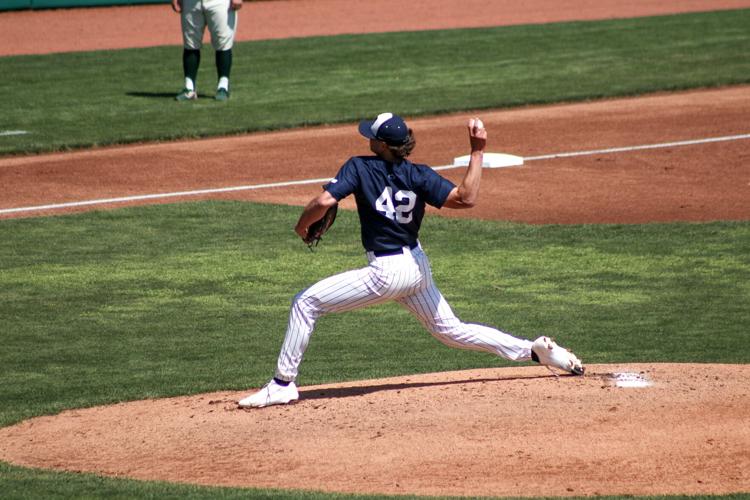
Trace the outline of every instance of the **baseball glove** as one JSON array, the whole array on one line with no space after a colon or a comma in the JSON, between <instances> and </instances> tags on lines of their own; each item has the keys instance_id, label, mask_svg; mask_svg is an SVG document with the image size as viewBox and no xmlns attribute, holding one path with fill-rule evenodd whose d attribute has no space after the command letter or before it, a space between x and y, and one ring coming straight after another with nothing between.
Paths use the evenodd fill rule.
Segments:
<instances>
[{"instance_id":1,"label":"baseball glove","mask_svg":"<svg viewBox=\"0 0 750 500\"><path fill-rule=\"evenodd\" d=\"M322 237L330 228L334 222L337 214L338 204L333 204L326 212L322 218L310 225L308 229L307 236L304 241L308 246L311 249L318 244Z\"/></svg>"}]
</instances>

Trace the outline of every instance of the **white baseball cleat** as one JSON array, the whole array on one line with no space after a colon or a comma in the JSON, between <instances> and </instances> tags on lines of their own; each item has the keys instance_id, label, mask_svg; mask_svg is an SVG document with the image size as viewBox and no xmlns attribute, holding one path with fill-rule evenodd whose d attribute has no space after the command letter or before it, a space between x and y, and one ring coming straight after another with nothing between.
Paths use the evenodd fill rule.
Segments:
<instances>
[{"instance_id":1,"label":"white baseball cleat","mask_svg":"<svg viewBox=\"0 0 750 500\"><path fill-rule=\"evenodd\" d=\"M238 404L240 408L258 408L273 405L286 404L299 398L298 391L294 381L285 386L278 383L273 379L268 383L259 391L239 401Z\"/></svg>"},{"instance_id":2,"label":"white baseball cleat","mask_svg":"<svg viewBox=\"0 0 750 500\"><path fill-rule=\"evenodd\" d=\"M546 336L542 336L535 340L532 346L532 350L538 359L539 363L547 367L552 371L551 368L556 368L574 375L583 375L585 370L580 360L571 352L557 345L553 340Z\"/></svg>"}]
</instances>

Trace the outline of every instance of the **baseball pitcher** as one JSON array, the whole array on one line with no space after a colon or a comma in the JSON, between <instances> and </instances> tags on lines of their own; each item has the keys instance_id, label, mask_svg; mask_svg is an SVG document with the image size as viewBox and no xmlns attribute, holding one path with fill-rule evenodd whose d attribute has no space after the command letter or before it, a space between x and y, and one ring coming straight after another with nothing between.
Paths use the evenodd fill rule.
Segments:
<instances>
[{"instance_id":1,"label":"baseball pitcher","mask_svg":"<svg viewBox=\"0 0 750 500\"><path fill-rule=\"evenodd\" d=\"M368 139L372 156L356 156L349 159L319 195L312 199L303 210L295 229L303 241L309 241L308 229L344 197L354 194L361 227L361 238L369 265L365 267L326 278L299 293L293 300L286 332L273 379L259 391L239 401L239 407L260 407L291 402L299 398L295 382L300 364L318 318L324 314L344 312L392 300L396 301L411 312L436 339L451 347L488 352L513 361L533 361L576 375L582 375L585 369L577 357L545 336L532 341L515 337L491 327L463 322L456 316L434 282L429 261L418 239L420 226L428 204L437 208L466 209L474 206L478 198L487 132L479 118L469 120L470 163L458 187L427 166L413 163L407 159L416 144L413 132L400 116L383 112L373 120L361 121L358 131Z\"/></svg>"}]
</instances>

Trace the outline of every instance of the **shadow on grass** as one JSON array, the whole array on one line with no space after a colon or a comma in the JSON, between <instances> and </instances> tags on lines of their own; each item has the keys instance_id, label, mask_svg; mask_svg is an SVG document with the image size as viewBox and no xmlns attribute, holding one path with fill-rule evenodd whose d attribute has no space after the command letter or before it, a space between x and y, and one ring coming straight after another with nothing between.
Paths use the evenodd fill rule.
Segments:
<instances>
[{"instance_id":1,"label":"shadow on grass","mask_svg":"<svg viewBox=\"0 0 750 500\"><path fill-rule=\"evenodd\" d=\"M174 99L178 92L150 92L132 91L130 92L126 92L126 95L133 97L142 97L160 99Z\"/></svg>"}]
</instances>

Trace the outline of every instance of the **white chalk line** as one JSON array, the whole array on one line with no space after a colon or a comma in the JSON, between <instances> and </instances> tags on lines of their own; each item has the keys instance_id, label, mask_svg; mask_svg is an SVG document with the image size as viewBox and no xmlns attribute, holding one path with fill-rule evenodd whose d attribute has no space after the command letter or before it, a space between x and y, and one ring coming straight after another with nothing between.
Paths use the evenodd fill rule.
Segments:
<instances>
[{"instance_id":1,"label":"white chalk line","mask_svg":"<svg viewBox=\"0 0 750 500\"><path fill-rule=\"evenodd\" d=\"M608 154L620 152L626 152L642 150L685 146L730 141L748 139L750 138L750 134L742 134L738 135L708 138L673 142L634 146L612 148L586 151L566 153L560 153L528 157L523 158L526 161L546 160L548 159L572 157L600 154Z\"/></svg>"},{"instance_id":2,"label":"white chalk line","mask_svg":"<svg viewBox=\"0 0 750 500\"><path fill-rule=\"evenodd\" d=\"M0 215L5 214L33 211L80 207L94 205L119 203L168 198L193 196L261 189L320 183L324 183L330 181L330 177L326 178L263 184L204 189L187 191L140 195L121 197L100 199L54 204L35 206L4 209L0 209Z\"/></svg>"},{"instance_id":3,"label":"white chalk line","mask_svg":"<svg viewBox=\"0 0 750 500\"><path fill-rule=\"evenodd\" d=\"M331 178L322 178L293 181L206 189L186 191L128 196L53 204L13 208L0 209L0 215L35 211L50 210L139 201L235 192L242 191L284 187L328 182ZM673 147L677 147L738 140L750 139L750 134L735 135L673 142L621 147L593 150L542 155L523 158L525 162L600 154L606 154ZM433 167L434 170L445 170L465 167L450 165Z\"/></svg>"},{"instance_id":4,"label":"white chalk line","mask_svg":"<svg viewBox=\"0 0 750 500\"><path fill-rule=\"evenodd\" d=\"M0 131L0 136L12 136L29 134L29 132L24 130L3 130L5 131Z\"/></svg>"}]
</instances>

